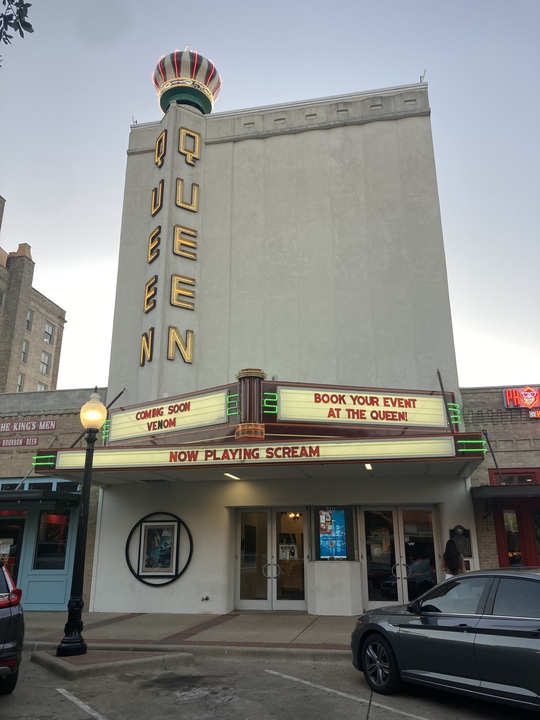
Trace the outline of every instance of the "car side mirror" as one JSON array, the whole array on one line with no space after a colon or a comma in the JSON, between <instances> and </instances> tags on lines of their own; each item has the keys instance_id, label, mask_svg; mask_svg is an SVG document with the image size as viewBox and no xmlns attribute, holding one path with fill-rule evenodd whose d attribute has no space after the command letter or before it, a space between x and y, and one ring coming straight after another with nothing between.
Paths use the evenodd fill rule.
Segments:
<instances>
[{"instance_id":1,"label":"car side mirror","mask_svg":"<svg viewBox=\"0 0 540 720\"><path fill-rule=\"evenodd\" d=\"M421 605L419 601L415 600L410 602L407 606L407 610L412 613L415 614L419 614L421 611Z\"/></svg>"}]
</instances>

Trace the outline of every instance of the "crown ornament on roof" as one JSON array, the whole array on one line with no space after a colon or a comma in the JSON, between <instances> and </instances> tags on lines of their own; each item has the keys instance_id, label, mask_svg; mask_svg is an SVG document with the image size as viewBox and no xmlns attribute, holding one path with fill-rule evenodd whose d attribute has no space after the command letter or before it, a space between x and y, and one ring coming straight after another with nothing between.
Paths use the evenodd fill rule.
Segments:
<instances>
[{"instance_id":1,"label":"crown ornament on roof","mask_svg":"<svg viewBox=\"0 0 540 720\"><path fill-rule=\"evenodd\" d=\"M204 114L209 114L219 93L222 82L213 62L205 58L197 52L192 52L187 45L183 51L177 50L160 58L152 77L162 111L166 113L171 104L175 103L193 106Z\"/></svg>"}]
</instances>

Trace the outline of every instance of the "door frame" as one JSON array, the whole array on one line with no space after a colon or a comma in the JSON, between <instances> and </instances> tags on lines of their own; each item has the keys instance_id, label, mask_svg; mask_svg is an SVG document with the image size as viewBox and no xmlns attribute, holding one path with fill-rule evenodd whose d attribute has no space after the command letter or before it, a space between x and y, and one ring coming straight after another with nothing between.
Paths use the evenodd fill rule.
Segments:
<instances>
[{"instance_id":1,"label":"door frame","mask_svg":"<svg viewBox=\"0 0 540 720\"><path fill-rule=\"evenodd\" d=\"M431 512L431 524L435 570L438 576L439 564L438 559L440 554L439 545L439 525L436 507L430 504L416 504L412 505L385 505L363 506L359 508L359 528L360 556L362 560L362 582L364 598L364 606L367 610L385 606L405 604L409 601L407 580L409 567L406 562L405 531L403 513L409 510L426 510ZM396 578L397 599L369 600L369 594L366 533L365 517L364 512L382 511L391 512L394 531L393 537L395 562L392 568L392 573Z\"/></svg>"},{"instance_id":2,"label":"door frame","mask_svg":"<svg viewBox=\"0 0 540 720\"><path fill-rule=\"evenodd\" d=\"M237 536L235 557L236 561L235 605L237 610L284 610L303 611L307 610L306 579L306 564L308 556L308 512L307 507L293 505L289 506L254 508L237 508ZM266 577L266 599L241 599L242 559L242 527L241 520L242 514L247 512L260 513L266 514L266 524L267 560L263 567L263 572ZM303 540L302 544L303 552L303 558L296 558L303 561L302 578L304 593L304 600L278 599L277 594L278 585L277 580L281 571L279 563L280 559L277 526L278 514L285 512L298 512L302 515L294 522L299 522L298 528L301 528Z\"/></svg>"}]
</instances>

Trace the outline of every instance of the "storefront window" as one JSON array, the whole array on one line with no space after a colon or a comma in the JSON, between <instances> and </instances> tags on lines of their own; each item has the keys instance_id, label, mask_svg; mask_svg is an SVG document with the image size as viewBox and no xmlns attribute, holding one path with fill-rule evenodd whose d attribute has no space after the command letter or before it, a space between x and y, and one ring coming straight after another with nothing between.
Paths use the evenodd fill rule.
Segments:
<instances>
[{"instance_id":1,"label":"storefront window","mask_svg":"<svg viewBox=\"0 0 540 720\"><path fill-rule=\"evenodd\" d=\"M316 560L354 560L354 552L352 510L350 507L323 507L315 509L315 531L316 535L315 542Z\"/></svg>"},{"instance_id":2,"label":"storefront window","mask_svg":"<svg viewBox=\"0 0 540 720\"><path fill-rule=\"evenodd\" d=\"M499 472L493 468L489 470L489 477L490 485L503 486L529 485L540 484L540 471L533 469L503 470Z\"/></svg>"},{"instance_id":3,"label":"storefront window","mask_svg":"<svg viewBox=\"0 0 540 720\"><path fill-rule=\"evenodd\" d=\"M47 570L59 570L65 568L66 550L68 535L69 519L70 515L69 511L55 512L46 510L41 512L34 562L34 569Z\"/></svg>"},{"instance_id":4,"label":"storefront window","mask_svg":"<svg viewBox=\"0 0 540 720\"><path fill-rule=\"evenodd\" d=\"M503 516L509 563L511 565L521 565L521 549L518 528L517 514L515 510L503 510Z\"/></svg>"}]
</instances>

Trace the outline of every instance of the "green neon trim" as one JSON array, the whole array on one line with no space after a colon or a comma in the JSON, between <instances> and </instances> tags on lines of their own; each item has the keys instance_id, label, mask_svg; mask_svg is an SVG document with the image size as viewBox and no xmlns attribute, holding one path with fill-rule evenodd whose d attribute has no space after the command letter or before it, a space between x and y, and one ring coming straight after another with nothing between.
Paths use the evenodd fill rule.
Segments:
<instances>
[{"instance_id":1,"label":"green neon trim","mask_svg":"<svg viewBox=\"0 0 540 720\"><path fill-rule=\"evenodd\" d=\"M104 424L102 428L101 438L104 440L108 438L109 437L110 429L110 419L107 419Z\"/></svg>"},{"instance_id":2,"label":"green neon trim","mask_svg":"<svg viewBox=\"0 0 540 720\"><path fill-rule=\"evenodd\" d=\"M263 392L263 408L267 414L278 414L278 394L271 392Z\"/></svg>"},{"instance_id":3,"label":"green neon trim","mask_svg":"<svg viewBox=\"0 0 540 720\"><path fill-rule=\"evenodd\" d=\"M455 423L459 423L461 420L461 412L459 404L455 403L447 403L447 406L450 413L452 422Z\"/></svg>"},{"instance_id":4,"label":"green neon trim","mask_svg":"<svg viewBox=\"0 0 540 720\"><path fill-rule=\"evenodd\" d=\"M234 416L239 415L239 394L235 393L227 396L227 406L231 405L233 407L227 407L226 414L228 416Z\"/></svg>"},{"instance_id":5,"label":"green neon trim","mask_svg":"<svg viewBox=\"0 0 540 720\"><path fill-rule=\"evenodd\" d=\"M463 453L474 453L481 452L485 454L487 451L486 442L481 440L458 440L456 444L463 446L458 448L458 452ZM463 447L465 445L473 447Z\"/></svg>"},{"instance_id":6,"label":"green neon trim","mask_svg":"<svg viewBox=\"0 0 540 720\"><path fill-rule=\"evenodd\" d=\"M32 462L33 467L55 467L56 459L56 454L50 454L46 455L44 454L41 454L33 456L33 464Z\"/></svg>"}]
</instances>

